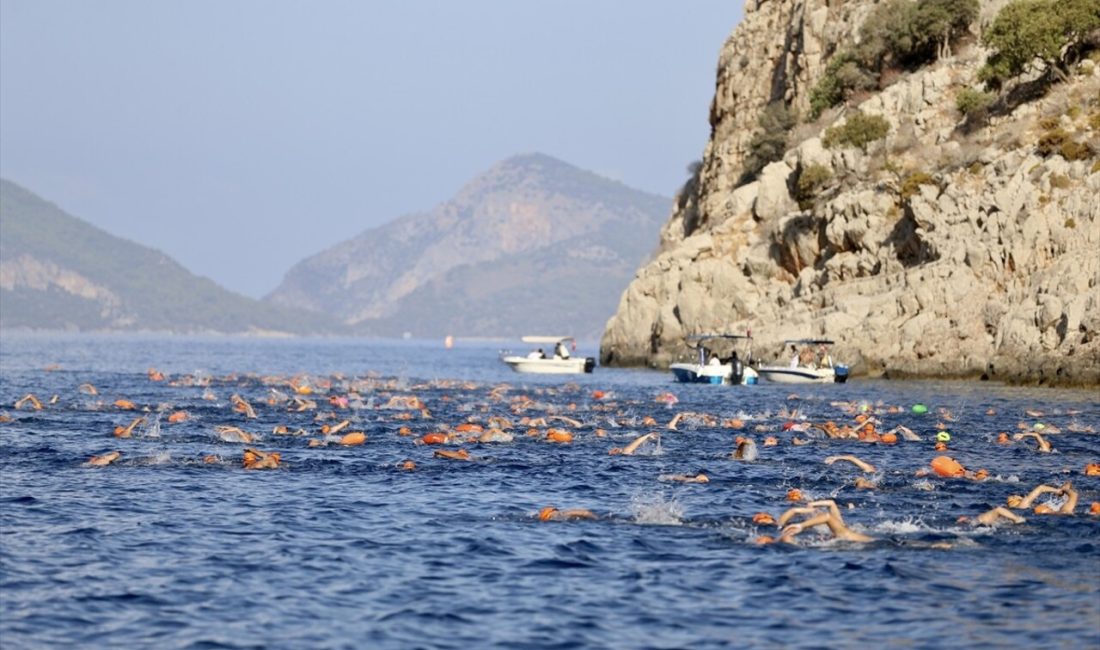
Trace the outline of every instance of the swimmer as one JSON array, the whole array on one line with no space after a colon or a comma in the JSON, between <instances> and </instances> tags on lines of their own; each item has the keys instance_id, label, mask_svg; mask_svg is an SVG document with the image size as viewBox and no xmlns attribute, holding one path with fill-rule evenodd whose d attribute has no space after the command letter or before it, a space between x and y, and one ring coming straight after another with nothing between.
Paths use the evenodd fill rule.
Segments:
<instances>
[{"instance_id":1,"label":"swimmer","mask_svg":"<svg viewBox=\"0 0 1100 650\"><path fill-rule=\"evenodd\" d=\"M513 435L499 428L490 428L477 437L476 441L480 443L511 443L514 439Z\"/></svg>"},{"instance_id":2,"label":"swimmer","mask_svg":"<svg viewBox=\"0 0 1100 650\"><path fill-rule=\"evenodd\" d=\"M137 417L130 424L125 427L117 426L114 431L114 436L121 438L130 438L135 428L146 421L144 417Z\"/></svg>"},{"instance_id":3,"label":"swimmer","mask_svg":"<svg viewBox=\"0 0 1100 650\"><path fill-rule=\"evenodd\" d=\"M781 534L781 539L785 538L789 540L807 529L823 524L827 526L832 533L835 539L860 543L874 541L872 537L851 530L844 522L839 509L832 499L811 502L808 508L793 508L781 516L777 523L781 526L795 514L805 514L807 510L817 513L807 519L785 527ZM820 512L814 508L827 507L827 512ZM797 512L790 515L792 509Z\"/></svg>"},{"instance_id":4,"label":"swimmer","mask_svg":"<svg viewBox=\"0 0 1100 650\"><path fill-rule=\"evenodd\" d=\"M87 466L93 466L97 467L109 465L119 458L122 453L119 451L114 451L101 455L94 455L84 464Z\"/></svg>"},{"instance_id":5,"label":"swimmer","mask_svg":"<svg viewBox=\"0 0 1100 650\"><path fill-rule=\"evenodd\" d=\"M709 483L709 478L704 473L700 473L694 476L682 474L662 475L658 477L658 480L685 483Z\"/></svg>"},{"instance_id":6,"label":"swimmer","mask_svg":"<svg viewBox=\"0 0 1100 650\"><path fill-rule=\"evenodd\" d=\"M547 506L539 511L538 518L541 521L563 521L586 520L594 520L598 518L592 511L585 509L576 509L560 510L551 506Z\"/></svg>"},{"instance_id":7,"label":"swimmer","mask_svg":"<svg viewBox=\"0 0 1100 650\"><path fill-rule=\"evenodd\" d=\"M973 518L964 516L958 518L958 523L971 523L975 525L980 525L991 526L996 524L999 520L1003 519L1015 524L1025 523L1026 520L1003 506L998 506L986 512Z\"/></svg>"},{"instance_id":8,"label":"swimmer","mask_svg":"<svg viewBox=\"0 0 1100 650\"><path fill-rule=\"evenodd\" d=\"M758 450L754 441L751 439L737 437L737 445L732 457L736 459L748 461L755 461L758 457Z\"/></svg>"},{"instance_id":9,"label":"swimmer","mask_svg":"<svg viewBox=\"0 0 1100 650\"><path fill-rule=\"evenodd\" d=\"M1042 453L1051 453L1052 448L1048 441L1036 432L1027 432L1023 433L1018 433L1013 436L1013 439L1018 441L1030 437L1035 439L1038 444L1037 450Z\"/></svg>"},{"instance_id":10,"label":"swimmer","mask_svg":"<svg viewBox=\"0 0 1100 650\"><path fill-rule=\"evenodd\" d=\"M878 489L878 484L874 482L863 477L857 477L854 482L854 486L858 489Z\"/></svg>"},{"instance_id":11,"label":"swimmer","mask_svg":"<svg viewBox=\"0 0 1100 650\"><path fill-rule=\"evenodd\" d=\"M1044 494L1065 495L1067 498L1060 508L1056 509L1046 503L1035 508L1036 514L1073 514L1078 500L1078 494L1072 487L1069 481L1058 487L1043 484L1035 487L1024 498L1014 494L1008 497L1008 507L1015 509L1029 509L1038 497Z\"/></svg>"},{"instance_id":12,"label":"swimmer","mask_svg":"<svg viewBox=\"0 0 1100 650\"><path fill-rule=\"evenodd\" d=\"M255 419L257 416L252 406L249 402L238 395L235 394L231 396L230 400L233 405L233 409L237 412L242 413L246 418Z\"/></svg>"},{"instance_id":13,"label":"swimmer","mask_svg":"<svg viewBox=\"0 0 1100 650\"><path fill-rule=\"evenodd\" d=\"M638 437L626 446L622 448L613 448L609 451L609 455L634 455L639 447L647 443L652 440L660 441L660 436L659 432L651 432Z\"/></svg>"},{"instance_id":14,"label":"swimmer","mask_svg":"<svg viewBox=\"0 0 1100 650\"><path fill-rule=\"evenodd\" d=\"M235 426L219 425L214 427L220 439L225 442L236 443L243 443L248 444L256 441L256 436Z\"/></svg>"},{"instance_id":15,"label":"swimmer","mask_svg":"<svg viewBox=\"0 0 1100 650\"><path fill-rule=\"evenodd\" d=\"M716 426L717 422L716 418L710 414L685 411L677 414L668 424L666 428L677 431L677 427L681 420L690 419L693 424L711 427Z\"/></svg>"},{"instance_id":16,"label":"swimmer","mask_svg":"<svg viewBox=\"0 0 1100 650\"><path fill-rule=\"evenodd\" d=\"M321 426L321 433L325 435L334 435L351 425L351 421L346 419L334 425L330 425L326 424Z\"/></svg>"},{"instance_id":17,"label":"swimmer","mask_svg":"<svg viewBox=\"0 0 1100 650\"><path fill-rule=\"evenodd\" d=\"M859 469L865 473L874 473L877 471L875 467L869 463L865 462L853 455L839 455L835 456L829 456L824 460L825 464L830 465L840 461L846 461L856 465Z\"/></svg>"},{"instance_id":18,"label":"swimmer","mask_svg":"<svg viewBox=\"0 0 1100 650\"><path fill-rule=\"evenodd\" d=\"M14 403L14 408L19 411L25 405L29 404L33 410L42 410L43 406L37 397L33 394L28 394Z\"/></svg>"},{"instance_id":19,"label":"swimmer","mask_svg":"<svg viewBox=\"0 0 1100 650\"><path fill-rule=\"evenodd\" d=\"M1079 495L1073 488L1071 482L1067 482L1058 488L1058 494L1066 496L1066 499L1059 508L1055 508L1049 504L1041 504L1034 509L1035 514L1052 514L1073 515L1078 501Z\"/></svg>"},{"instance_id":20,"label":"swimmer","mask_svg":"<svg viewBox=\"0 0 1100 650\"><path fill-rule=\"evenodd\" d=\"M265 452L252 448L246 448L243 453L242 464L245 469L259 470L260 469L274 469L280 467L281 458L279 453L275 452Z\"/></svg>"},{"instance_id":21,"label":"swimmer","mask_svg":"<svg viewBox=\"0 0 1100 650\"><path fill-rule=\"evenodd\" d=\"M463 449L457 450L436 450L433 455L436 457L454 460L470 461L472 459L467 450Z\"/></svg>"},{"instance_id":22,"label":"swimmer","mask_svg":"<svg viewBox=\"0 0 1100 650\"><path fill-rule=\"evenodd\" d=\"M898 435L907 441L916 442L922 441L921 437L910 429L902 425L898 425L889 431L883 436L891 434Z\"/></svg>"}]
</instances>

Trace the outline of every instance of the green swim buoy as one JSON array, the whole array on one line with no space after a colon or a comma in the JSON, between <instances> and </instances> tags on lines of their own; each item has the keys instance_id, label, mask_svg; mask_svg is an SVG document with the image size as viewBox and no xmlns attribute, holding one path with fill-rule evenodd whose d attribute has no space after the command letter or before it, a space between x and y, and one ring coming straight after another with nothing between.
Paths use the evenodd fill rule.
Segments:
<instances>
[{"instance_id":1,"label":"green swim buoy","mask_svg":"<svg viewBox=\"0 0 1100 650\"><path fill-rule=\"evenodd\" d=\"M915 414L923 414L927 413L928 409L925 405L919 403L912 406L911 412Z\"/></svg>"}]
</instances>

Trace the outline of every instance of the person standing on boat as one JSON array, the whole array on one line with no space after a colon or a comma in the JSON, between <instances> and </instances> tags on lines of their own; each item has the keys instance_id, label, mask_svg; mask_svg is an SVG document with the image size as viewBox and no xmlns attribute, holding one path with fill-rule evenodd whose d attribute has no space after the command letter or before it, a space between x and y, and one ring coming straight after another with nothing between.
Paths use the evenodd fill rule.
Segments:
<instances>
[{"instance_id":1,"label":"person standing on boat","mask_svg":"<svg viewBox=\"0 0 1100 650\"><path fill-rule=\"evenodd\" d=\"M568 350L561 340L556 344L555 351L555 357L562 359L568 359L570 355Z\"/></svg>"},{"instance_id":2,"label":"person standing on boat","mask_svg":"<svg viewBox=\"0 0 1100 650\"><path fill-rule=\"evenodd\" d=\"M797 350L794 344L792 344L790 349L792 356L790 363L790 368L797 368L799 363L799 355Z\"/></svg>"}]
</instances>

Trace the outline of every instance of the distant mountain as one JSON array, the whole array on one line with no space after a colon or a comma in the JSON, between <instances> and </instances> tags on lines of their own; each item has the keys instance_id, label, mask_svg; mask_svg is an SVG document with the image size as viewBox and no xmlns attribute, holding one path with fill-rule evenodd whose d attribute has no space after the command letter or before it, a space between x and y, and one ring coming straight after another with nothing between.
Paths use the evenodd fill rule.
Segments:
<instances>
[{"instance_id":1,"label":"distant mountain","mask_svg":"<svg viewBox=\"0 0 1100 650\"><path fill-rule=\"evenodd\" d=\"M311 312L299 312L254 300L223 289L210 280L193 275L167 255L107 233L73 216L12 182L0 178L0 328L80 330L106 330L244 333L328 333L343 330L342 326Z\"/></svg>"},{"instance_id":2,"label":"distant mountain","mask_svg":"<svg viewBox=\"0 0 1100 650\"><path fill-rule=\"evenodd\" d=\"M655 251L661 225L671 206L671 199L648 194L539 153L509 158L472 180L452 199L426 213L405 216L310 257L291 268L280 286L264 300L280 305L306 308L329 314L368 334L395 335L408 331L418 336L510 336L525 333L567 333L596 339L638 266Z\"/></svg>"}]
</instances>

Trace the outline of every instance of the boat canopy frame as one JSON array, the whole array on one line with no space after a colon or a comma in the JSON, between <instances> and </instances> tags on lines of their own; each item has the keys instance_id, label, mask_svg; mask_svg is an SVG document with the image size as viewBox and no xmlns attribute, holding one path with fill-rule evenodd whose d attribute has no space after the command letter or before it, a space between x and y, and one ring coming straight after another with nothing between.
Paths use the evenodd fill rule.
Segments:
<instances>
[{"instance_id":1,"label":"boat canopy frame","mask_svg":"<svg viewBox=\"0 0 1100 650\"><path fill-rule=\"evenodd\" d=\"M575 343L576 339L572 336L542 336L529 335L521 337L521 340L526 343L532 343L536 344L540 343L545 344L556 343L568 341L572 341Z\"/></svg>"},{"instance_id":2,"label":"boat canopy frame","mask_svg":"<svg viewBox=\"0 0 1100 650\"><path fill-rule=\"evenodd\" d=\"M792 344L805 345L836 345L835 341L826 339L789 339L784 341L784 345Z\"/></svg>"}]
</instances>

